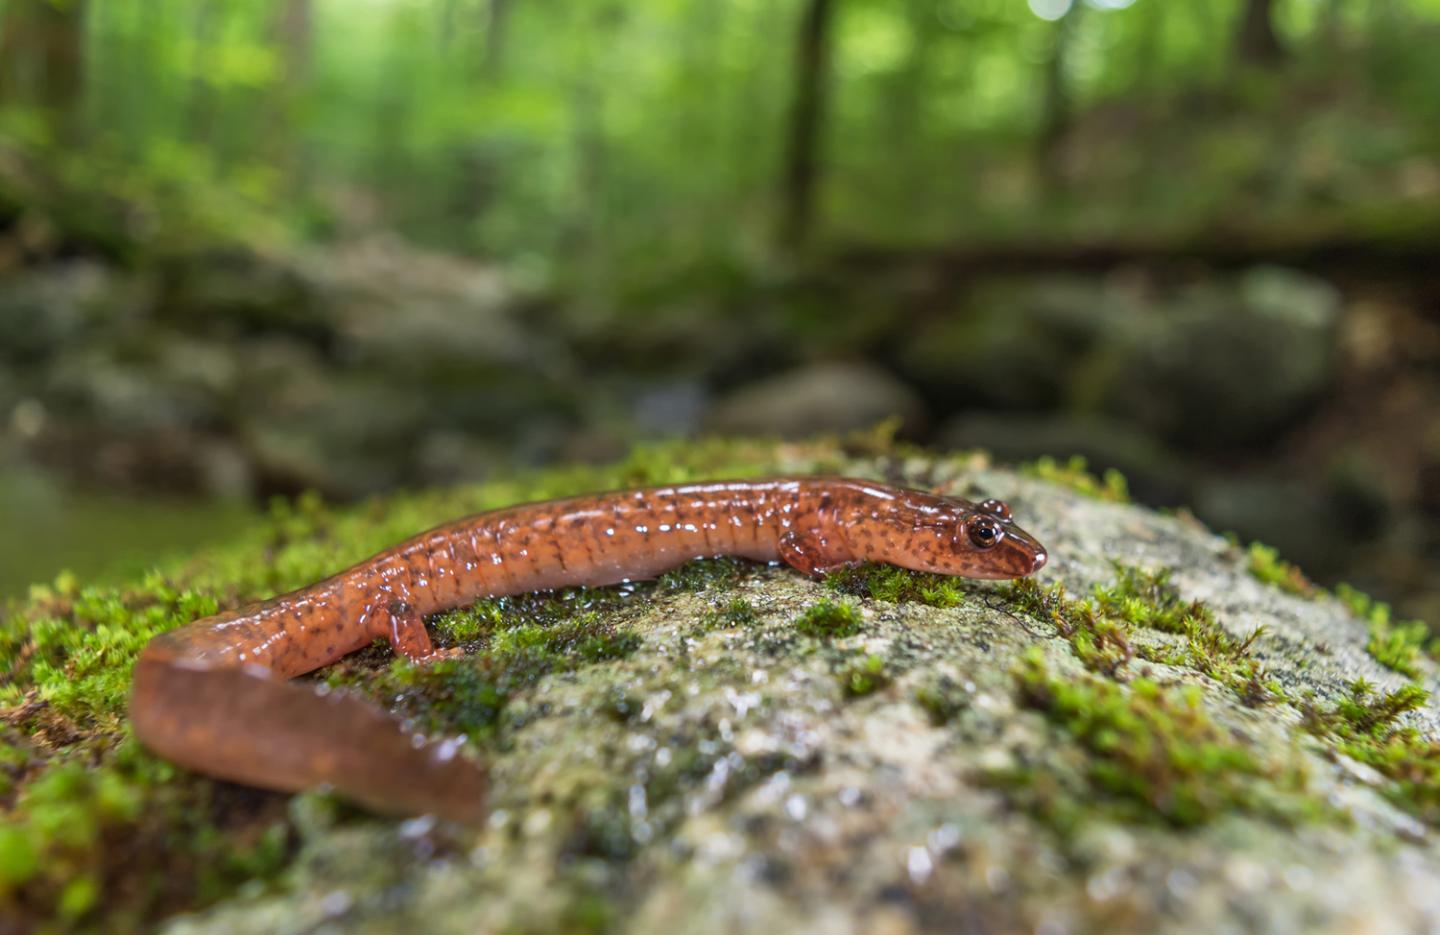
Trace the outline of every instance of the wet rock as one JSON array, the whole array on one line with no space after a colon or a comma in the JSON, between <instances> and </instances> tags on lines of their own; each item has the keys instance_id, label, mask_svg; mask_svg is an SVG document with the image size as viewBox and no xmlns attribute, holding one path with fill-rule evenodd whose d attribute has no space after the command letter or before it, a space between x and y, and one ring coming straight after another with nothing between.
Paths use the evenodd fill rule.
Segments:
<instances>
[{"instance_id":1,"label":"wet rock","mask_svg":"<svg viewBox=\"0 0 1440 935\"><path fill-rule=\"evenodd\" d=\"M78 427L92 425L109 433L199 430L213 427L221 422L226 385L232 370L228 355L208 362L203 351L146 341L142 353L130 354L112 344L81 346L64 352L48 371L42 390L48 408Z\"/></svg>"},{"instance_id":2,"label":"wet rock","mask_svg":"<svg viewBox=\"0 0 1440 935\"><path fill-rule=\"evenodd\" d=\"M1212 527L1237 534L1243 541L1262 540L1315 575L1326 577L1342 572L1357 543L1365 538L1364 530L1355 529L1345 503L1336 498L1335 493L1317 477L1273 474L1230 476L1218 475L1205 478L1195 486L1191 507L1197 516Z\"/></svg>"},{"instance_id":3,"label":"wet rock","mask_svg":"<svg viewBox=\"0 0 1440 935\"><path fill-rule=\"evenodd\" d=\"M1088 356L1098 349L1110 330L1107 322L1125 309L1126 295L1096 278L1058 276L1038 279L990 281L977 286L960 305L935 318L915 324L898 354L905 371L914 375L928 394L952 409L995 408L1040 408L1064 404L1073 394L1072 387L1084 377Z\"/></svg>"},{"instance_id":4,"label":"wet rock","mask_svg":"<svg viewBox=\"0 0 1440 935\"><path fill-rule=\"evenodd\" d=\"M520 296L497 268L406 249L383 242L366 242L324 252L305 261L305 269L323 296L333 318L337 341L336 354L348 364L381 368L388 372L424 375L469 368L494 370L499 365L550 373L564 366L564 352L551 338L527 325Z\"/></svg>"},{"instance_id":5,"label":"wet rock","mask_svg":"<svg viewBox=\"0 0 1440 935\"><path fill-rule=\"evenodd\" d=\"M1185 501L1192 481L1193 468L1150 435L1130 424L1098 416L1072 417L1015 413L969 413L955 416L943 423L935 434L935 446L950 449L984 448L1003 461L1018 462L1048 456L1065 459L1072 455L1083 456L1092 470L1117 469L1126 475L1132 494L1147 503L1175 503Z\"/></svg>"},{"instance_id":6,"label":"wet rock","mask_svg":"<svg viewBox=\"0 0 1440 935\"><path fill-rule=\"evenodd\" d=\"M101 320L127 317L136 304L135 290L101 266L86 261L78 261L6 276L0 282L0 361L15 366L39 363L53 357L64 348L77 342Z\"/></svg>"},{"instance_id":7,"label":"wet rock","mask_svg":"<svg viewBox=\"0 0 1440 935\"><path fill-rule=\"evenodd\" d=\"M1129 637L1148 650L1115 678L1084 669L1082 653L1053 625L1017 610L987 585L971 586L957 607L856 597L861 632L825 641L796 635L795 616L835 592L782 568L752 566L731 582L642 592L608 613L641 638L631 655L527 681L490 746L493 812L485 827L441 854L427 848L432 824L377 820L305 825L298 858L284 879L171 924L170 932L296 932L335 927L357 932L570 930L582 924L637 932L828 931L1353 931L1429 931L1440 922L1440 866L1433 826L1410 812L1415 790L1351 758L1340 745L1305 731L1303 711L1347 699L1357 677L1387 692L1407 682L1366 654L1367 628L1336 601L1288 595L1249 576L1244 555L1192 521L1101 501L964 460L915 459L907 466L936 482L1004 497L1054 556L1040 577L1079 596L1115 581L1115 563L1172 570L1179 601L1205 601L1223 638L1245 640L1284 695L1259 706L1189 657L1186 636L1156 629L1134 629ZM1082 700L1099 685L1116 706L1169 724L1147 736L1161 749L1203 722L1212 747L1132 762L1087 725L1110 715ZM1213 799L1206 783L1189 789L1202 812L1178 811L1166 785L1199 761L1228 793ZM881 661L887 680L866 694L848 692L836 672L870 657ZM1022 678L1036 666L1076 693L1063 715L1035 710L1057 698ZM1426 737L1440 736L1440 707L1428 700L1402 720ZM1440 688L1440 669L1423 659L1422 685ZM874 462L849 461L837 469L874 477ZM738 601L749 609L743 620L715 616ZM936 691L950 695L945 718L934 718Z\"/></svg>"},{"instance_id":8,"label":"wet rock","mask_svg":"<svg viewBox=\"0 0 1440 935\"><path fill-rule=\"evenodd\" d=\"M1129 319L1114 333L1116 358L1103 396L1105 409L1119 417L1133 420L1182 447L1204 449L1220 449L1269 443L1328 388L1335 376L1340 305L1337 291L1322 281L1298 272L1269 267L1250 270L1233 283L1192 287L1146 316Z\"/></svg>"},{"instance_id":9,"label":"wet rock","mask_svg":"<svg viewBox=\"0 0 1440 935\"><path fill-rule=\"evenodd\" d=\"M319 294L315 282L297 262L287 256L237 250L194 254L178 254L159 264L155 273L158 285L155 316L179 329L225 337L256 335L283 335L324 348L333 340L333 323L328 305Z\"/></svg>"},{"instance_id":10,"label":"wet rock","mask_svg":"<svg viewBox=\"0 0 1440 935\"><path fill-rule=\"evenodd\" d=\"M1194 285L1172 286L1129 270L1102 277L1057 277L981 284L951 313L916 325L899 356L929 394L954 409L992 408L1100 413L1136 425L1183 449L1219 449L1268 443L1326 390L1335 378L1340 305L1337 291L1320 279L1288 270L1261 266L1235 277L1210 279Z\"/></svg>"},{"instance_id":11,"label":"wet rock","mask_svg":"<svg viewBox=\"0 0 1440 935\"><path fill-rule=\"evenodd\" d=\"M480 439L463 433L446 431L431 431L422 436L416 452L415 463L416 474L424 483L449 485L478 482L493 474L497 466L511 463L508 451L499 443Z\"/></svg>"},{"instance_id":12,"label":"wet rock","mask_svg":"<svg viewBox=\"0 0 1440 935\"><path fill-rule=\"evenodd\" d=\"M368 374L336 372L319 364L316 354L303 344L274 340L256 346L245 361L238 382L247 404L236 413L238 434L259 475L280 489L314 488L334 497L357 496L402 482L424 428L425 400L402 384L385 383Z\"/></svg>"},{"instance_id":13,"label":"wet rock","mask_svg":"<svg viewBox=\"0 0 1440 935\"><path fill-rule=\"evenodd\" d=\"M740 387L719 399L707 413L703 423L708 430L723 433L775 434L784 437L801 437L820 432L841 432L863 429L894 415L901 418L904 432L921 431L927 420L924 404L913 390L888 372L862 363L817 363Z\"/></svg>"}]
</instances>

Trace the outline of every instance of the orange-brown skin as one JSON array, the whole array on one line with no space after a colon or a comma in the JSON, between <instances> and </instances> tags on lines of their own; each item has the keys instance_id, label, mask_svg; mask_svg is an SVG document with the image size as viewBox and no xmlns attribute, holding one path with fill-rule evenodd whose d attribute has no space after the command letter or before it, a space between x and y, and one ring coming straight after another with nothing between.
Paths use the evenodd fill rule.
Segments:
<instances>
[{"instance_id":1,"label":"orange-brown skin","mask_svg":"<svg viewBox=\"0 0 1440 935\"><path fill-rule=\"evenodd\" d=\"M485 815L486 776L483 768L458 752L458 743L425 743L407 733L388 715L349 694L319 691L285 681L335 661L383 636L397 652L417 661L435 657L424 616L489 596L577 585L601 585L648 578L698 556L731 555L762 561L781 560L811 576L859 561L885 562L916 570L980 578L1018 578L1038 570L1046 560L1044 547L1011 522L1008 508L997 500L979 503L853 479L810 477L694 484L591 495L489 511L429 530L310 587L191 623L151 639L137 661L130 711L136 734L149 749L199 772L286 792L328 783L342 795L377 810L405 814L428 812L472 822Z\"/></svg>"}]
</instances>

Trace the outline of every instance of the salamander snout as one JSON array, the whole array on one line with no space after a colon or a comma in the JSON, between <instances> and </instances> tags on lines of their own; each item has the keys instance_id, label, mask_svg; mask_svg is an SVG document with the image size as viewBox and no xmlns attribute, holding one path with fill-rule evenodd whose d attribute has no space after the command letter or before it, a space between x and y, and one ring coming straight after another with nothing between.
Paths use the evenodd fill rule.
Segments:
<instances>
[{"instance_id":1,"label":"salamander snout","mask_svg":"<svg viewBox=\"0 0 1440 935\"><path fill-rule=\"evenodd\" d=\"M975 557L978 572L965 572L973 577L992 578L1020 578L1035 573L1045 565L1049 557L1045 547L1032 536L1012 523L1006 522L1000 527L1000 539L992 545L979 550ZM972 522L966 521L972 545L977 543Z\"/></svg>"},{"instance_id":2,"label":"salamander snout","mask_svg":"<svg viewBox=\"0 0 1440 935\"><path fill-rule=\"evenodd\" d=\"M1000 501L988 500L956 514L949 555L934 570L976 578L1005 579L1025 577L1041 569L1048 560L1047 550L1038 540L1013 523L1008 506Z\"/></svg>"}]
</instances>

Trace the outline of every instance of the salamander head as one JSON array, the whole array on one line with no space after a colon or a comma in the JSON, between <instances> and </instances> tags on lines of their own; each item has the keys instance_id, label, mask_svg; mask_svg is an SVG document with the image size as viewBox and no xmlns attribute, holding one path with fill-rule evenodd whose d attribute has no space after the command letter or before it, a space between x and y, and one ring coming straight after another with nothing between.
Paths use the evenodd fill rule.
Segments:
<instances>
[{"instance_id":1,"label":"salamander head","mask_svg":"<svg viewBox=\"0 0 1440 935\"><path fill-rule=\"evenodd\" d=\"M984 579L1009 579L1027 576L1043 568L1048 556L1043 545L1013 522L1008 505L998 500L987 500L977 503L951 498L927 496L915 505L914 524L909 533L909 542L902 554L888 557L894 563L917 570Z\"/></svg>"}]
</instances>

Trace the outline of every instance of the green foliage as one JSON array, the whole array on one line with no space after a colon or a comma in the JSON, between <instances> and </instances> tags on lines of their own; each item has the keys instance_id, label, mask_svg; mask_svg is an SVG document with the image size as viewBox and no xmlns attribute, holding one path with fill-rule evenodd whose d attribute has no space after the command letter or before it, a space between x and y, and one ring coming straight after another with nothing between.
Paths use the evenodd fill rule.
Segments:
<instances>
[{"instance_id":1,"label":"green foliage","mask_svg":"<svg viewBox=\"0 0 1440 935\"><path fill-rule=\"evenodd\" d=\"M794 620L793 627L803 635L826 639L841 638L855 635L862 630L864 622L861 612L853 603L846 601L836 601L824 598L808 607Z\"/></svg>"},{"instance_id":2,"label":"green foliage","mask_svg":"<svg viewBox=\"0 0 1440 935\"><path fill-rule=\"evenodd\" d=\"M1076 454L1063 463L1050 456L1042 456L1035 461L1021 466L1022 473L1068 488L1091 498L1106 501L1124 503L1129 501L1128 483L1123 475L1115 469L1107 469L1098 478L1088 470L1087 459Z\"/></svg>"},{"instance_id":3,"label":"green foliage","mask_svg":"<svg viewBox=\"0 0 1440 935\"><path fill-rule=\"evenodd\" d=\"M1321 801L1309 797L1305 773L1294 763L1270 760L1215 724L1203 709L1199 688L1169 689L1142 677L1122 686L1110 680L1091 677L1073 681L1051 675L1037 646L1027 653L1014 671L1020 702L1043 713L1087 753L1082 770L1088 790L1084 797L1100 796L1120 815L1134 820L1157 819L1178 827L1195 827L1232 812L1247 812L1289 822L1322 816L1328 811ZM1067 820L1056 811L1057 800L1052 789L1050 795L1032 798L1032 802L1061 820ZM1029 795L1037 796L1034 776L1028 777Z\"/></svg>"},{"instance_id":4,"label":"green foliage","mask_svg":"<svg viewBox=\"0 0 1440 935\"><path fill-rule=\"evenodd\" d=\"M0 707L18 706L31 689L57 713L76 722L114 725L123 712L129 685L129 665L151 636L215 611L215 598L192 589L178 589L157 573L128 588L78 587L72 578L63 574L51 588L32 589L32 614L25 625L0 628L0 667L13 675L0 686Z\"/></svg>"},{"instance_id":5,"label":"green foliage","mask_svg":"<svg viewBox=\"0 0 1440 935\"><path fill-rule=\"evenodd\" d=\"M176 0L168 3L60 5L52 26L86 54L39 92L14 78L41 69L46 42L13 43L0 111L0 216L30 215L35 225L122 256L227 240L274 243L291 236L337 236L373 225L449 249L510 259L589 294L628 294L641 314L665 305L674 289L726 295L757 269L755 244L771 229L793 93L793 33L800 4L722 0L689 6L647 1L564 12L541 4L474 5L443 0L376 3L361 17L342 5L273 0L228 5ZM1423 40L1437 19L1433 4L1386 5L1365 0L1332 17L1307 4L1289 8L1282 24L1293 63L1283 74L1257 74L1231 67L1231 16L1143 3L1070 17L1066 61L1050 62L1057 29L1021 4L860 4L835 17L828 50L824 221L827 240L907 243L1085 234L1206 231L1218 215L1285 232L1361 218L1380 231L1405 227L1387 215L1414 216L1402 168L1434 150L1440 107L1429 92L1440 73ZM1070 102L1065 177L1026 168L1051 141L1041 114ZM1197 93L1222 97L1226 107L1181 107ZM1060 97L1045 98L1046 75L1061 75ZM1318 75L1328 78L1326 95L1312 93Z\"/></svg>"},{"instance_id":6,"label":"green foliage","mask_svg":"<svg viewBox=\"0 0 1440 935\"><path fill-rule=\"evenodd\" d=\"M475 741L493 736L511 699L541 677L628 656L642 644L639 633L607 623L596 610L585 610L568 617L574 603L561 596L536 597L531 603L499 615L494 629L469 646L473 651L463 656L421 665L396 657L386 669L334 669L330 684L357 687L371 696L398 699L402 708L431 732L465 734ZM594 589L602 594L616 589Z\"/></svg>"}]
</instances>

